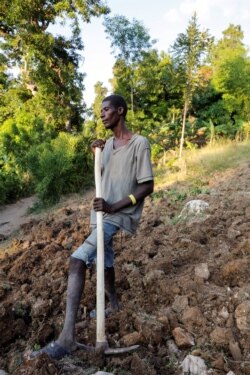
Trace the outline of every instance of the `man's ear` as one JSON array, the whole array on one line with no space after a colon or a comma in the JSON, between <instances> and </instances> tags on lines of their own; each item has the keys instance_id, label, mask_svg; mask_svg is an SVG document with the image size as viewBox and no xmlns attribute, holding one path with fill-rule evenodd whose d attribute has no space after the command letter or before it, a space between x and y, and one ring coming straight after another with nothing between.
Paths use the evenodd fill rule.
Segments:
<instances>
[{"instance_id":1,"label":"man's ear","mask_svg":"<svg viewBox=\"0 0 250 375\"><path fill-rule=\"evenodd\" d=\"M121 115L124 113L124 108L122 107L118 107L118 114Z\"/></svg>"}]
</instances>

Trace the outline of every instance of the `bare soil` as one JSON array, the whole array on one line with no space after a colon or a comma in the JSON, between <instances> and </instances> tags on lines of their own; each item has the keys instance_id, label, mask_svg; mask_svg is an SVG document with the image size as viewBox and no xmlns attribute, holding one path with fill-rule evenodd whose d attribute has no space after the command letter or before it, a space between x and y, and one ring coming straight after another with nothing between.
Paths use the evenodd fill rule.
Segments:
<instances>
[{"instance_id":1,"label":"bare soil","mask_svg":"<svg viewBox=\"0 0 250 375\"><path fill-rule=\"evenodd\" d=\"M122 309L105 320L109 347L121 347L140 343L140 348L137 352L120 356L104 357L102 353L89 354L78 350L74 355L59 361L52 360L45 355L30 361L29 351L43 346L57 337L62 327L64 316L68 262L71 252L84 241L89 232L89 212L94 190L79 198L71 198L53 210L38 216L24 216L14 225L19 211L13 210L12 217L6 217L8 206L0 210L0 265L0 344L1 348L0 368L10 374L80 374L91 375L99 369L122 375L181 375L180 365L187 354L198 355L204 359L210 374L226 374L231 370L237 375L250 375L250 282L249 278L250 260L250 163L235 169L215 174L208 183L209 193L194 197L210 204L204 216L178 220L178 216L186 202L195 198L190 196L184 202L168 198L147 198L140 227L136 235L131 237L119 233L115 239L117 292L121 301ZM89 313L95 306L95 272L89 272L77 322L77 341L95 346L96 320L89 317ZM1 223L11 221L15 229L8 230Z\"/></svg>"}]
</instances>

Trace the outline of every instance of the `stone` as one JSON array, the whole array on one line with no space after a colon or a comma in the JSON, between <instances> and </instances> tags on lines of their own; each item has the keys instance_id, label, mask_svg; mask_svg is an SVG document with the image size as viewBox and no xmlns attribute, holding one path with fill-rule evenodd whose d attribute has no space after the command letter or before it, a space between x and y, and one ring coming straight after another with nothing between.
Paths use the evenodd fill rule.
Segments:
<instances>
[{"instance_id":1,"label":"stone","mask_svg":"<svg viewBox=\"0 0 250 375\"><path fill-rule=\"evenodd\" d=\"M200 330L200 328L205 327L206 323L206 320L198 306L194 307L191 307L186 309L183 313L181 320L185 327L189 332L196 332Z\"/></svg>"},{"instance_id":2,"label":"stone","mask_svg":"<svg viewBox=\"0 0 250 375\"><path fill-rule=\"evenodd\" d=\"M213 343L218 347L228 347L230 338L232 336L232 332L229 329L220 327L216 327L211 333L210 336L212 343Z\"/></svg>"},{"instance_id":3,"label":"stone","mask_svg":"<svg viewBox=\"0 0 250 375\"><path fill-rule=\"evenodd\" d=\"M172 305L172 308L175 312L180 313L188 307L188 300L187 296L184 296L176 295L174 301Z\"/></svg>"},{"instance_id":4,"label":"stone","mask_svg":"<svg viewBox=\"0 0 250 375\"><path fill-rule=\"evenodd\" d=\"M241 361L242 359L242 355L238 342L230 341L229 344L229 350L232 356L235 361Z\"/></svg>"},{"instance_id":5,"label":"stone","mask_svg":"<svg viewBox=\"0 0 250 375\"><path fill-rule=\"evenodd\" d=\"M164 329L164 325L160 322L159 322L155 316L144 313L139 313L136 317L134 322L136 330L141 333L141 335L143 342L150 342L157 345L160 344L163 338Z\"/></svg>"},{"instance_id":6,"label":"stone","mask_svg":"<svg viewBox=\"0 0 250 375\"><path fill-rule=\"evenodd\" d=\"M122 337L122 343L126 346L131 346L136 345L142 342L142 338L140 333L136 331L133 332L128 334Z\"/></svg>"},{"instance_id":7,"label":"stone","mask_svg":"<svg viewBox=\"0 0 250 375\"><path fill-rule=\"evenodd\" d=\"M228 310L224 305L221 310L220 310L218 315L224 319L227 320L229 318L229 314Z\"/></svg>"},{"instance_id":8,"label":"stone","mask_svg":"<svg viewBox=\"0 0 250 375\"><path fill-rule=\"evenodd\" d=\"M210 276L210 274L207 263L202 263L198 265L195 268L195 274L198 278L199 277L204 280L208 280Z\"/></svg>"},{"instance_id":9,"label":"stone","mask_svg":"<svg viewBox=\"0 0 250 375\"><path fill-rule=\"evenodd\" d=\"M181 212L179 216L180 219L188 219L196 217L200 217L205 216L204 213L209 207L209 204L206 202L202 200L192 200L188 202L187 202Z\"/></svg>"},{"instance_id":10,"label":"stone","mask_svg":"<svg viewBox=\"0 0 250 375\"><path fill-rule=\"evenodd\" d=\"M172 332L175 342L178 348L186 348L195 345L195 342L193 337L190 333L186 331L182 328L180 327L176 327Z\"/></svg>"},{"instance_id":11,"label":"stone","mask_svg":"<svg viewBox=\"0 0 250 375\"><path fill-rule=\"evenodd\" d=\"M235 314L236 324L241 333L250 333L250 301L248 300L247 300L238 305L235 311Z\"/></svg>"}]
</instances>

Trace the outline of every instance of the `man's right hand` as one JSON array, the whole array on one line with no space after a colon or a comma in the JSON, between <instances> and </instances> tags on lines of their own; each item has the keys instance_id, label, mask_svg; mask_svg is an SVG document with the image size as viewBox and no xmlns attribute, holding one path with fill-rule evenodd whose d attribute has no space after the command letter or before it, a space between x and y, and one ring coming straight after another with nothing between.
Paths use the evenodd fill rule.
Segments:
<instances>
[{"instance_id":1,"label":"man's right hand","mask_svg":"<svg viewBox=\"0 0 250 375\"><path fill-rule=\"evenodd\" d=\"M97 139L99 140L95 140L91 145L91 149L94 154L95 154L95 148L97 147L103 149L105 145L106 141L107 140Z\"/></svg>"}]
</instances>

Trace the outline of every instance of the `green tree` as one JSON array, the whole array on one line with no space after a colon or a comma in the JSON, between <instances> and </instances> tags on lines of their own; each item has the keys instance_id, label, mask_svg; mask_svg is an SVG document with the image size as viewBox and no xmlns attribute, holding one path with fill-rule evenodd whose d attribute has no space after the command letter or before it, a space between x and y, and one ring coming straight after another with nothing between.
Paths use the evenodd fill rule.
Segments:
<instances>
[{"instance_id":1,"label":"green tree","mask_svg":"<svg viewBox=\"0 0 250 375\"><path fill-rule=\"evenodd\" d=\"M250 105L250 100L249 96L250 88L250 60L247 54L247 50L243 43L243 39L244 35L240 26L235 26L230 24L228 28L223 32L223 36L214 47L211 58L213 70L213 75L212 82L216 91L222 95L223 105L228 114L229 120L227 129L234 128L233 134L235 135L238 129L244 121L249 121Z\"/></svg>"},{"instance_id":2,"label":"green tree","mask_svg":"<svg viewBox=\"0 0 250 375\"><path fill-rule=\"evenodd\" d=\"M101 104L103 100L107 95L108 91L106 87L104 87L102 82L98 81L95 85L94 87L95 93L95 97L94 102L92 105L92 118L89 120L85 121L84 128L84 134L91 140L98 138L106 138L106 137L109 132L110 131L106 131L101 120L100 115Z\"/></svg>"},{"instance_id":3,"label":"green tree","mask_svg":"<svg viewBox=\"0 0 250 375\"><path fill-rule=\"evenodd\" d=\"M25 170L28 162L26 158L31 148L34 155L39 152L40 144L49 144L55 142L59 132L66 130L75 134L82 126L85 107L83 96L84 85L83 84L84 74L79 72L80 53L83 49L83 45L80 35L79 21L90 22L91 17L108 14L109 9L104 1L98 0L79 0L75 2L68 0L1 0L0 5L0 165L0 189L8 200L17 198L21 195L13 189L11 195L7 192L5 186L16 186L22 188L27 175L30 175L30 171ZM54 35L49 27L58 23L67 24L68 35ZM72 177L72 183L78 186L76 179L83 170L78 170ZM6 74L11 68L14 75ZM21 193L25 195L24 188ZM27 189L26 194L31 193ZM35 184L39 184L38 179ZM59 167L63 164L58 163Z\"/></svg>"},{"instance_id":4,"label":"green tree","mask_svg":"<svg viewBox=\"0 0 250 375\"><path fill-rule=\"evenodd\" d=\"M182 86L183 98L182 130L181 135L179 156L181 159L184 142L187 115L189 108L195 89L199 86L200 80L199 71L210 48L213 42L213 38L209 35L208 31L200 31L197 21L197 16L195 12L189 22L186 32L179 34L176 40L171 48L171 52L175 68L179 74L180 80L180 85Z\"/></svg>"},{"instance_id":5,"label":"green tree","mask_svg":"<svg viewBox=\"0 0 250 375\"><path fill-rule=\"evenodd\" d=\"M0 47L8 61L8 65L20 69L19 84L26 88L34 98L37 97L35 108L47 108L47 117L52 118L57 129L63 129L67 127L70 131L73 125L78 129L82 120L81 115L84 109L82 97L84 75L78 72L80 56L78 52L84 48L80 37L79 18L86 22L90 21L91 16L97 16L108 13L109 9L102 1L87 1L81 0L74 3L68 0L60 1L37 0L33 2L26 0L2 0L0 7L0 32L1 42ZM49 31L49 27L57 22L70 20L71 34L69 38L62 36L55 36ZM39 107L39 102L43 103Z\"/></svg>"},{"instance_id":6,"label":"green tree","mask_svg":"<svg viewBox=\"0 0 250 375\"><path fill-rule=\"evenodd\" d=\"M145 53L152 47L156 40L152 40L147 30L141 22L135 19L133 19L131 23L125 16L119 15L112 17L106 17L104 21L105 31L107 35L107 38L111 40L111 46L114 54L117 60L122 60L127 69L129 84L130 82L130 100L132 113L134 110L134 73L133 75L134 67L143 57Z\"/></svg>"}]
</instances>

